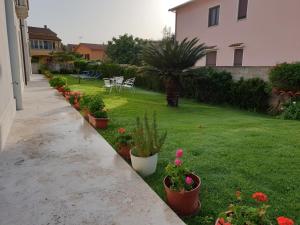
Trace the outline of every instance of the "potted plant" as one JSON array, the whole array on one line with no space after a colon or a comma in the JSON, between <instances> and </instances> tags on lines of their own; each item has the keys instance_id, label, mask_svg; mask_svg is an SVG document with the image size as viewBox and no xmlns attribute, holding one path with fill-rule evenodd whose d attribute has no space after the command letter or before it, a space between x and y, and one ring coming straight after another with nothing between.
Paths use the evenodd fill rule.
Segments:
<instances>
[{"instance_id":1,"label":"potted plant","mask_svg":"<svg viewBox=\"0 0 300 225\"><path fill-rule=\"evenodd\" d=\"M130 154L133 169L137 171L141 176L148 176L154 173L156 170L158 154L162 147L165 141L167 134L166 132L161 135L158 134L157 124L156 119L156 115L154 112L153 117L153 122L150 126L148 119L147 114L145 114L143 124L138 116L137 123L132 135L134 143L134 147L131 149Z\"/></svg>"},{"instance_id":2,"label":"potted plant","mask_svg":"<svg viewBox=\"0 0 300 225\"><path fill-rule=\"evenodd\" d=\"M67 82L66 78L57 76L53 77L50 81L49 79L50 86L55 88L58 89L63 90L60 88L67 84Z\"/></svg>"},{"instance_id":3,"label":"potted plant","mask_svg":"<svg viewBox=\"0 0 300 225\"><path fill-rule=\"evenodd\" d=\"M195 214L199 209L201 205L199 199L199 194L201 182L200 178L196 175L191 172L184 164L182 160L183 152L182 148L176 151L176 158L174 162L167 165L166 170L166 176L163 181L167 199L167 202L172 209L178 214L184 216L189 216Z\"/></svg>"},{"instance_id":4,"label":"potted plant","mask_svg":"<svg viewBox=\"0 0 300 225\"><path fill-rule=\"evenodd\" d=\"M220 213L219 217L214 225L255 225L253 224L262 225L270 225L274 224L268 216L267 211L270 206L265 203L269 200L268 199L267 195L261 192L257 192L251 195L254 200L252 204L248 205L244 203L242 195L240 191L237 191L236 194L237 200L235 204L231 204L226 212ZM294 221L286 217L280 216L277 220L278 225L293 225Z\"/></svg>"},{"instance_id":5,"label":"potted plant","mask_svg":"<svg viewBox=\"0 0 300 225\"><path fill-rule=\"evenodd\" d=\"M88 116L89 114L88 105L91 101L93 97L94 96L88 95L83 95L80 99L80 101L79 101L82 112L85 119L87 120L89 119Z\"/></svg>"},{"instance_id":6,"label":"potted plant","mask_svg":"<svg viewBox=\"0 0 300 225\"><path fill-rule=\"evenodd\" d=\"M65 85L64 87L63 96L69 95L71 90L69 87L70 86Z\"/></svg>"},{"instance_id":7,"label":"potted plant","mask_svg":"<svg viewBox=\"0 0 300 225\"><path fill-rule=\"evenodd\" d=\"M130 152L132 141L132 137L131 135L127 133L125 128L119 128L118 131L118 135L116 138L116 147L118 152L124 159L129 160L130 160Z\"/></svg>"},{"instance_id":8,"label":"potted plant","mask_svg":"<svg viewBox=\"0 0 300 225\"><path fill-rule=\"evenodd\" d=\"M95 95L97 96L94 96L88 105L89 115L89 122L96 128L105 129L107 128L109 119L108 118L107 111L106 111L104 103L101 96L99 95Z\"/></svg>"}]
</instances>

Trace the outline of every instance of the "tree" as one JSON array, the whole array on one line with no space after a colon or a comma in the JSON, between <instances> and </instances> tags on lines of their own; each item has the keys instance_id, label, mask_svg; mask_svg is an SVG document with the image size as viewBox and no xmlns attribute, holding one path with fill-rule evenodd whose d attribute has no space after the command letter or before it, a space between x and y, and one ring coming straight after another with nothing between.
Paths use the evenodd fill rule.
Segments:
<instances>
[{"instance_id":1,"label":"tree","mask_svg":"<svg viewBox=\"0 0 300 225\"><path fill-rule=\"evenodd\" d=\"M108 43L107 50L107 54L112 61L119 64L141 65L141 56L140 56L144 47L147 42L148 41L139 38L135 38L131 35L126 34L121 36L117 38L114 37L111 42L110 40Z\"/></svg>"},{"instance_id":2,"label":"tree","mask_svg":"<svg viewBox=\"0 0 300 225\"><path fill-rule=\"evenodd\" d=\"M183 71L190 68L194 66L197 61L206 55L205 51L206 47L204 43L200 44L198 39L196 38L189 40L186 38L181 42L175 41L170 38L156 44L151 44L144 50L143 57L144 61L158 71L165 79L165 83L167 99L168 106L177 107L178 105L179 93L180 77Z\"/></svg>"}]
</instances>

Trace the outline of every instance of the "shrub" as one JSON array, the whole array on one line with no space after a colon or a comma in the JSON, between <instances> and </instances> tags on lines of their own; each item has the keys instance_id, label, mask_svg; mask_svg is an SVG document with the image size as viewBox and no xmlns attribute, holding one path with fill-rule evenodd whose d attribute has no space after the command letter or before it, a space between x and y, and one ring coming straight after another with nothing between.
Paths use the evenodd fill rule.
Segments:
<instances>
[{"instance_id":1,"label":"shrub","mask_svg":"<svg viewBox=\"0 0 300 225\"><path fill-rule=\"evenodd\" d=\"M161 135L158 134L158 131L156 118L156 114L154 112L153 116L153 120L152 124L150 124L146 113L144 116L144 119L142 123L139 117L137 117L136 121L136 127L133 132L133 135L132 135L134 143L134 147L132 151L133 155L137 156L138 157L148 157L154 155L160 151L165 141L167 135L167 131Z\"/></svg>"},{"instance_id":2,"label":"shrub","mask_svg":"<svg viewBox=\"0 0 300 225\"><path fill-rule=\"evenodd\" d=\"M96 117L97 118L108 118L107 113L105 109L105 105L102 99L101 95L98 94L93 97L88 104L88 109L92 116Z\"/></svg>"},{"instance_id":3,"label":"shrub","mask_svg":"<svg viewBox=\"0 0 300 225\"><path fill-rule=\"evenodd\" d=\"M181 82L183 87L182 94L187 97L197 98L196 99L202 102L211 103L224 103L230 101L230 90L233 82L231 74L225 71L219 72L210 68L201 68L187 72L188 75L184 77Z\"/></svg>"},{"instance_id":4,"label":"shrub","mask_svg":"<svg viewBox=\"0 0 300 225\"><path fill-rule=\"evenodd\" d=\"M273 86L280 89L292 91L299 91L300 89L300 61L296 63L289 64L287 63L279 64L272 68L269 75L270 80Z\"/></svg>"},{"instance_id":5,"label":"shrub","mask_svg":"<svg viewBox=\"0 0 300 225\"><path fill-rule=\"evenodd\" d=\"M119 76L123 76L124 70L119 64L107 63L102 63L98 68L99 72L104 76L102 77L110 77Z\"/></svg>"},{"instance_id":6,"label":"shrub","mask_svg":"<svg viewBox=\"0 0 300 225\"><path fill-rule=\"evenodd\" d=\"M293 101L289 101L288 103L283 106L283 111L281 115L282 120L283 119L290 120L300 120L300 102Z\"/></svg>"},{"instance_id":7,"label":"shrub","mask_svg":"<svg viewBox=\"0 0 300 225\"><path fill-rule=\"evenodd\" d=\"M78 71L79 72L85 71L86 70L88 65L88 61L84 59L79 59L75 61L74 62L74 66Z\"/></svg>"},{"instance_id":8,"label":"shrub","mask_svg":"<svg viewBox=\"0 0 300 225\"><path fill-rule=\"evenodd\" d=\"M80 105L82 109L87 109L90 102L92 101L93 97L92 95L83 95L80 100Z\"/></svg>"},{"instance_id":9,"label":"shrub","mask_svg":"<svg viewBox=\"0 0 300 225\"><path fill-rule=\"evenodd\" d=\"M66 78L58 76L56 76L52 78L49 82L51 87L53 87L58 88L63 86L67 84L67 82Z\"/></svg>"},{"instance_id":10,"label":"shrub","mask_svg":"<svg viewBox=\"0 0 300 225\"><path fill-rule=\"evenodd\" d=\"M245 80L242 77L239 81L234 83L232 87L232 89L231 104L232 104L239 107L239 108L248 110L252 111L263 112L267 110L268 109L269 93L268 84L264 81L262 79L256 78Z\"/></svg>"}]
</instances>

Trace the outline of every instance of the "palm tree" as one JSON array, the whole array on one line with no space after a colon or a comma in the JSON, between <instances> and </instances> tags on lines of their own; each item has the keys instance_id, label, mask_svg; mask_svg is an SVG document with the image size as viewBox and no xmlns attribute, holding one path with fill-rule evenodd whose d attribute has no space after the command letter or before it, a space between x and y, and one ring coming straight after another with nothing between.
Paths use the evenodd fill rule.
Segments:
<instances>
[{"instance_id":1,"label":"palm tree","mask_svg":"<svg viewBox=\"0 0 300 225\"><path fill-rule=\"evenodd\" d=\"M163 76L165 80L165 84L167 99L168 106L176 107L178 106L180 79L183 71L192 67L193 67L198 60L205 56L206 47L204 43L198 44L199 40L196 38L189 40L186 38L181 42L176 41L171 38L164 40L158 44L152 43L146 48L143 53L143 57L144 61L158 71Z\"/></svg>"}]
</instances>

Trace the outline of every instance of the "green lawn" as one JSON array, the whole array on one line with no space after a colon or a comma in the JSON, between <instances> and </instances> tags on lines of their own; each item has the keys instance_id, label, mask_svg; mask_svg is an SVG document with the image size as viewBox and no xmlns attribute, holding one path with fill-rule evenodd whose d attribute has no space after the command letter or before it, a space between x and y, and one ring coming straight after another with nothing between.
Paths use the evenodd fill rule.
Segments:
<instances>
[{"instance_id":1,"label":"green lawn","mask_svg":"<svg viewBox=\"0 0 300 225\"><path fill-rule=\"evenodd\" d=\"M100 81L82 81L79 86L76 79L68 77L69 84L72 90L78 90L88 94L101 92L108 109L111 120L108 130L99 132L112 144L117 128L124 127L130 130L134 125L136 116L143 115L146 110L149 114L156 110L160 129L169 131L167 140L159 157L158 168L156 174L144 180L164 199L165 198L162 182L164 175L164 168L170 160L174 159L175 150L182 147L185 152L185 161L194 172L202 178L201 196L202 208L198 217L184 219L187 224L213 224L207 217L215 217L220 211L225 210L228 204L235 200L235 191L240 190L245 194L249 195L254 192L259 191L266 193L270 198L271 212L274 217L283 215L294 219L300 225L300 122L279 120L265 115L256 114L225 107L200 104L191 100L181 99L179 108L170 108L166 106L165 98L163 94L139 90L135 93L127 92L109 94L105 92Z\"/></svg>"}]
</instances>

